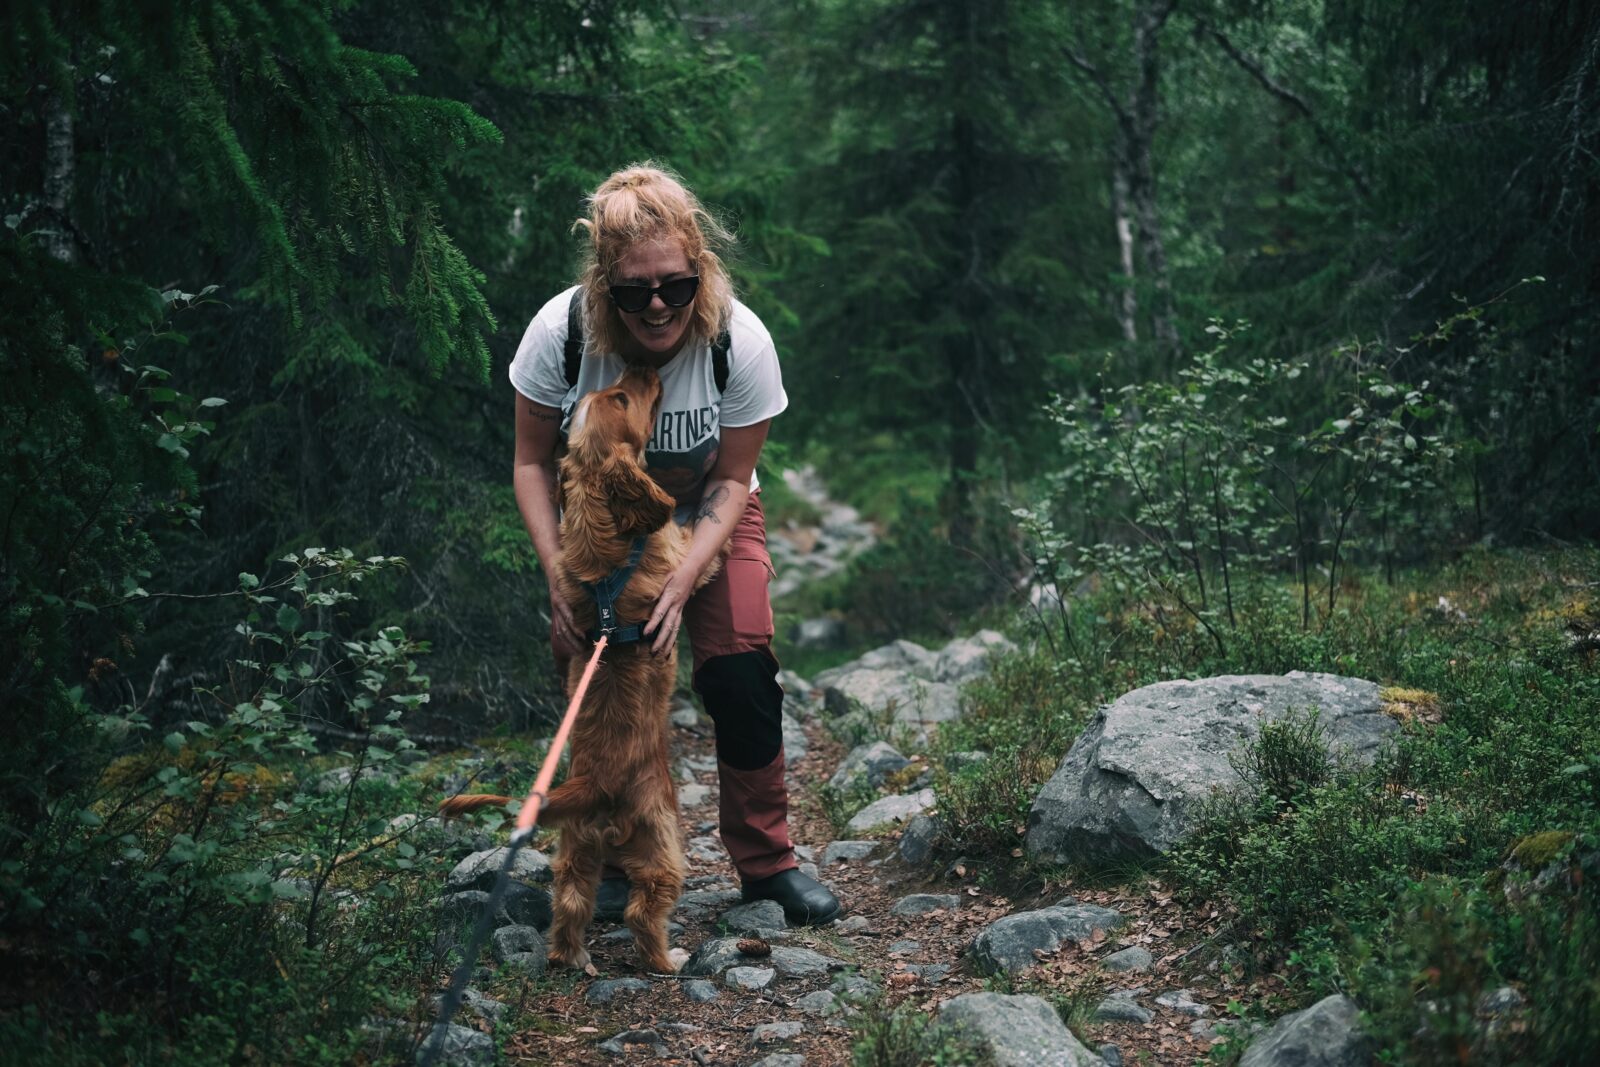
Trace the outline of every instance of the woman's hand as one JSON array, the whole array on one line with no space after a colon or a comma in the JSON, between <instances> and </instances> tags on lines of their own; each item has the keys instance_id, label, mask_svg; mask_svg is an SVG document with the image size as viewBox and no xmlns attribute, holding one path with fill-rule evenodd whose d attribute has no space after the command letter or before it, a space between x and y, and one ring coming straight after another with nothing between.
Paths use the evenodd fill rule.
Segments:
<instances>
[{"instance_id":1,"label":"woman's hand","mask_svg":"<svg viewBox=\"0 0 1600 1067\"><path fill-rule=\"evenodd\" d=\"M658 656L668 651L675 645L682 620L684 607L693 592L699 573L698 568L687 562L673 573L666 583L651 615L644 627L644 634L653 635L650 651L653 656Z\"/></svg>"},{"instance_id":2,"label":"woman's hand","mask_svg":"<svg viewBox=\"0 0 1600 1067\"><path fill-rule=\"evenodd\" d=\"M587 651L585 639L574 619L570 606L556 593L552 591L550 602L550 637L552 650L558 660L567 659L583 654Z\"/></svg>"}]
</instances>

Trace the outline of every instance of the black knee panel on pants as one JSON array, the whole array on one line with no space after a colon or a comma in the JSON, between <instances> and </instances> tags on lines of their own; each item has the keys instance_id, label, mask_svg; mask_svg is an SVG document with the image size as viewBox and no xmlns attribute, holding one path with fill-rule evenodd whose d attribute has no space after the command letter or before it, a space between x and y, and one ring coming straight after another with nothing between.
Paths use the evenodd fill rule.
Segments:
<instances>
[{"instance_id":1,"label":"black knee panel on pants","mask_svg":"<svg viewBox=\"0 0 1600 1067\"><path fill-rule=\"evenodd\" d=\"M775 662L763 652L754 651L710 658L695 675L695 686L716 726L716 745L718 758L738 770L758 770L771 764L781 750L783 690L776 682Z\"/></svg>"}]
</instances>

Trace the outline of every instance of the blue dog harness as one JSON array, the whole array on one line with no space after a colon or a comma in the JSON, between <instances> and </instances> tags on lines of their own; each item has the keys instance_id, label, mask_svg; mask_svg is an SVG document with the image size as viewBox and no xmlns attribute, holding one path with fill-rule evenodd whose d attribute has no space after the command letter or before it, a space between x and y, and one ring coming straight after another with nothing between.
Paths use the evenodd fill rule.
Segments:
<instances>
[{"instance_id":1,"label":"blue dog harness","mask_svg":"<svg viewBox=\"0 0 1600 1067\"><path fill-rule=\"evenodd\" d=\"M616 613L615 603L624 591L642 556L647 539L644 535L634 540L625 564L610 575L594 583L582 583L594 598L598 617L598 627L587 632L586 637L591 641L598 641L603 634L612 645L643 641L643 622L620 625Z\"/></svg>"}]
</instances>

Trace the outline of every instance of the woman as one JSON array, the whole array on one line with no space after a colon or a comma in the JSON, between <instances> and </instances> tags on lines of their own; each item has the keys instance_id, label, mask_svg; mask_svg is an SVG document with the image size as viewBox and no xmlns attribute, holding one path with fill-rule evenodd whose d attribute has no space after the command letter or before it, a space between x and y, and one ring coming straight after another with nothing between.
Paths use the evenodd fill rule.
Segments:
<instances>
[{"instance_id":1,"label":"woman","mask_svg":"<svg viewBox=\"0 0 1600 1067\"><path fill-rule=\"evenodd\" d=\"M627 362L643 362L659 370L664 392L657 427L645 453L651 475L679 503L678 520L692 525L691 551L662 594L644 628L653 655L668 649L686 625L693 652L693 683L716 727L722 841L740 875L745 900L775 899L793 925L830 921L840 907L830 890L799 871L788 834L781 723L782 695L771 645L773 624L767 584L771 572L755 468L772 419L788 406L772 339L755 315L737 300L713 244L731 240L675 176L648 164L613 173L590 197L588 217L578 221L590 238L580 284L547 302L529 325L509 371L517 393L514 489L521 513L539 559L549 562L559 550L555 450L566 421L581 395L611 385ZM558 661L589 651L567 605L551 591L552 647ZM598 890L597 913L619 917L627 899L627 882L610 871ZM730 550L719 575L691 598L694 581L727 544ZM582 330L583 346L575 368L566 356L571 323ZM726 331L726 357L712 351Z\"/></svg>"}]
</instances>

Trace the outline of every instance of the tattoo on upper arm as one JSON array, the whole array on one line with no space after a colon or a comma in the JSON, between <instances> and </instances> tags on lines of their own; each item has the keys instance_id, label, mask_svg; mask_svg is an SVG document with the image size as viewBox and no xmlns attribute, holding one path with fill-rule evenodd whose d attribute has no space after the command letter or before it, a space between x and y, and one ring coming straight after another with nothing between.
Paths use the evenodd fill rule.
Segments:
<instances>
[{"instance_id":1,"label":"tattoo on upper arm","mask_svg":"<svg viewBox=\"0 0 1600 1067\"><path fill-rule=\"evenodd\" d=\"M552 412L543 411L531 405L528 410L528 414L534 418L546 421L560 421L562 417L560 411Z\"/></svg>"},{"instance_id":2,"label":"tattoo on upper arm","mask_svg":"<svg viewBox=\"0 0 1600 1067\"><path fill-rule=\"evenodd\" d=\"M729 490L724 486L719 486L714 488L702 498L693 517L692 524L697 524L703 519L708 519L714 523L721 525L721 521L715 513L715 509L729 497Z\"/></svg>"}]
</instances>

